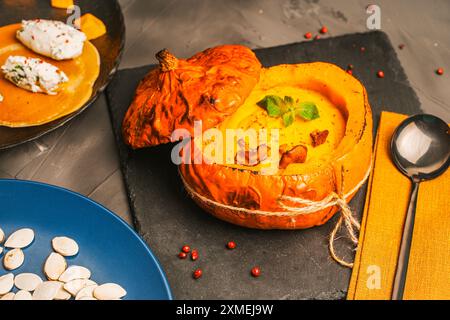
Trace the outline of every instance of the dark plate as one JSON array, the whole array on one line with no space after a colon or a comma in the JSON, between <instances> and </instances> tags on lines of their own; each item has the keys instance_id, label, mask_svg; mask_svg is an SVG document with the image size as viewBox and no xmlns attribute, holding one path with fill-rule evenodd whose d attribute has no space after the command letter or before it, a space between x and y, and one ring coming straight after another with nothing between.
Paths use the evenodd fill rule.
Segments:
<instances>
[{"instance_id":1,"label":"dark plate","mask_svg":"<svg viewBox=\"0 0 450 320\"><path fill-rule=\"evenodd\" d=\"M37 138L61 126L78 115L91 105L105 88L111 79L117 68L123 51L125 40L125 28L123 16L120 6L116 0L101 1L83 0L79 0L74 3L81 8L81 14L92 13L103 21L106 25L108 30L108 34L104 36L92 41L100 53L101 61L101 65L100 74L94 86L92 95L88 102L79 110L71 114L43 125L39 126L23 128L11 128L0 126L0 150L15 146ZM65 21L68 15L64 9L58 9L50 7L50 0L28 1L14 1L0 0L0 22L1 26L17 23L24 19L30 19L39 18Z\"/></svg>"}]
</instances>

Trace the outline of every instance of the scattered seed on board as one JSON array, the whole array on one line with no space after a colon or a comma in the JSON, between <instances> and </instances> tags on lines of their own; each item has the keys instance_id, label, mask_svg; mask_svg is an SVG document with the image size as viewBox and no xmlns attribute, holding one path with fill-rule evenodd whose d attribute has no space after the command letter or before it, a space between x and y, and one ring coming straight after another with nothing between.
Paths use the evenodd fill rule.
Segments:
<instances>
[{"instance_id":1,"label":"scattered seed on board","mask_svg":"<svg viewBox=\"0 0 450 320\"><path fill-rule=\"evenodd\" d=\"M186 253L186 254L190 252L191 250L190 246L186 245L182 247L182 252Z\"/></svg>"},{"instance_id":2,"label":"scattered seed on board","mask_svg":"<svg viewBox=\"0 0 450 320\"><path fill-rule=\"evenodd\" d=\"M193 278L197 280L201 278L203 274L203 271L200 269L198 269L194 271L193 274Z\"/></svg>"},{"instance_id":3,"label":"scattered seed on board","mask_svg":"<svg viewBox=\"0 0 450 320\"><path fill-rule=\"evenodd\" d=\"M43 281L40 276L37 275L32 273L24 273L17 275L14 280L14 284L19 290L23 290L31 292L35 290Z\"/></svg>"},{"instance_id":4,"label":"scattered seed on board","mask_svg":"<svg viewBox=\"0 0 450 320\"><path fill-rule=\"evenodd\" d=\"M6 269L10 271L17 269L23 264L25 257L23 251L20 249L14 249L12 250L11 250L5 254L3 260L3 264L5 268Z\"/></svg>"},{"instance_id":5,"label":"scattered seed on board","mask_svg":"<svg viewBox=\"0 0 450 320\"><path fill-rule=\"evenodd\" d=\"M235 242L233 241L229 241L226 246L229 250L234 250L236 247L237 246Z\"/></svg>"},{"instance_id":6,"label":"scattered seed on board","mask_svg":"<svg viewBox=\"0 0 450 320\"><path fill-rule=\"evenodd\" d=\"M192 261L194 261L198 260L199 256L198 250L194 249L193 251L192 249L191 256Z\"/></svg>"},{"instance_id":7,"label":"scattered seed on board","mask_svg":"<svg viewBox=\"0 0 450 320\"><path fill-rule=\"evenodd\" d=\"M261 271L260 267L255 267L251 269L251 275L256 278L261 276Z\"/></svg>"},{"instance_id":8,"label":"scattered seed on board","mask_svg":"<svg viewBox=\"0 0 450 320\"><path fill-rule=\"evenodd\" d=\"M58 253L62 255L62 256L69 257L77 255L79 251L79 247L77 243L77 242L70 238L66 237L55 237L52 241L52 245L54 250Z\"/></svg>"},{"instance_id":9,"label":"scattered seed on board","mask_svg":"<svg viewBox=\"0 0 450 320\"><path fill-rule=\"evenodd\" d=\"M54 281L58 280L62 274L66 271L67 265L67 263L63 256L57 253L51 253L47 259L44 265L44 272L47 278Z\"/></svg>"},{"instance_id":10,"label":"scattered seed on board","mask_svg":"<svg viewBox=\"0 0 450 320\"><path fill-rule=\"evenodd\" d=\"M29 246L34 240L34 232L33 230L28 228L24 228L16 231L8 237L4 245L4 247L8 248L17 249L22 249Z\"/></svg>"},{"instance_id":11,"label":"scattered seed on board","mask_svg":"<svg viewBox=\"0 0 450 320\"><path fill-rule=\"evenodd\" d=\"M324 34L328 33L328 28L325 26L323 26L320 30L319 32L322 34Z\"/></svg>"},{"instance_id":12,"label":"scattered seed on board","mask_svg":"<svg viewBox=\"0 0 450 320\"><path fill-rule=\"evenodd\" d=\"M184 252L180 252L178 255L179 258L182 259L186 259L187 258L187 254Z\"/></svg>"}]
</instances>

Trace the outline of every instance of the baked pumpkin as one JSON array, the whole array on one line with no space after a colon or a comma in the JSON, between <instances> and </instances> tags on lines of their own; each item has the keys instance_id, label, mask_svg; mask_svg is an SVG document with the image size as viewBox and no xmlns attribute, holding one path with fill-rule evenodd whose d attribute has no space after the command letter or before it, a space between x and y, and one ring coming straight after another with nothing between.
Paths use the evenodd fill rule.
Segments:
<instances>
[{"instance_id":1,"label":"baked pumpkin","mask_svg":"<svg viewBox=\"0 0 450 320\"><path fill-rule=\"evenodd\" d=\"M259 166L226 165L220 164L180 164L180 172L187 190L199 205L220 219L243 226L262 229L301 229L325 224L337 211L338 207L332 207L307 214L297 214L287 211L283 204L295 207L299 205L279 201L285 196L296 197L313 201L320 201L332 193L345 194L355 188L365 177L371 165L372 135L372 116L365 89L360 82L338 67L331 64L318 62L306 64L276 66L262 71L260 81L245 102L236 112L219 125L219 129L223 132L228 129L237 128L246 129L259 127L280 128L280 147L285 146L287 155L294 150L307 150L306 160L302 155L302 161L294 161L283 165L283 155L276 173L268 175L261 174ZM290 96L301 100L314 102L319 109L320 118L310 121L296 120L292 126L285 127L280 118L270 118L257 102L266 96L275 94L281 96ZM317 145L317 134L327 132L326 142ZM353 195L347 198L348 202Z\"/></svg>"},{"instance_id":2,"label":"baked pumpkin","mask_svg":"<svg viewBox=\"0 0 450 320\"><path fill-rule=\"evenodd\" d=\"M126 143L136 149L170 142L172 132L176 129L186 129L192 132L195 120L203 120L203 129L208 129L217 125L230 115L243 103L258 81L261 65L253 52L244 46L234 45L227 45L209 49L197 54L186 60L178 59L166 50L159 52L156 56L161 64L145 77L137 88L136 95L123 121L123 133Z\"/></svg>"},{"instance_id":3,"label":"baked pumpkin","mask_svg":"<svg viewBox=\"0 0 450 320\"><path fill-rule=\"evenodd\" d=\"M74 4L73 0L51 0L51 6L55 8L63 9L67 9L73 7L74 5Z\"/></svg>"},{"instance_id":4,"label":"baked pumpkin","mask_svg":"<svg viewBox=\"0 0 450 320\"><path fill-rule=\"evenodd\" d=\"M16 38L16 33L20 28L21 24L15 24L0 28L0 66L3 65L9 56L23 56L31 58L38 58L57 67L65 73L68 77L69 81L63 85L57 95L49 95L29 92L16 86L0 75L0 92L5 99L0 103L0 125L11 127L24 127L41 125L52 121L74 112L80 108L88 101L91 96L94 84L100 72L100 57L98 52L94 45L89 42L85 43L82 55L76 59L63 61L57 61L37 54L22 45Z\"/></svg>"},{"instance_id":5,"label":"baked pumpkin","mask_svg":"<svg viewBox=\"0 0 450 320\"><path fill-rule=\"evenodd\" d=\"M79 25L81 30L86 36L88 40L93 40L98 38L106 34L107 33L107 29L105 24L104 24L102 20L101 20L95 16L89 13L83 15L80 19L75 21L75 25Z\"/></svg>"},{"instance_id":6,"label":"baked pumpkin","mask_svg":"<svg viewBox=\"0 0 450 320\"><path fill-rule=\"evenodd\" d=\"M208 104L194 104L198 118L209 124L204 129L215 127L224 137L231 128L246 131L250 129L275 129L280 134L277 138L279 150L270 150L270 146L259 144L253 149L249 147L247 139L232 138L234 157L241 157L244 161L237 164L214 160L198 164L190 163L180 164L179 169L182 180L188 192L200 206L218 218L241 226L263 229L301 229L325 224L340 208L333 206L306 214L293 212L287 208L303 206L285 199L286 196L314 201L321 201L333 193L346 196L347 202L354 196L355 190L365 178L371 165L372 139L372 116L365 88L360 82L340 68L331 64L318 62L309 64L283 65L261 70L256 76L259 80L244 97L226 113L218 117L215 109L211 114L215 121L209 122L210 110ZM180 94L178 85L157 81L155 74L146 78L138 89L136 98L131 107L137 118L133 125L139 124L138 129L142 142L130 139L131 124L126 117L124 131L126 141L135 147L148 146L169 141L170 133L182 122L184 113L180 112L175 119L171 110L181 106L186 110L186 105L177 98ZM260 103L268 98L284 97L289 101L303 101L315 106L318 114L308 119L275 117L268 108L263 108ZM278 154L275 171L270 174L263 173L266 164L261 157L260 148L272 155ZM148 113L136 104L137 99L143 106L150 98L153 112ZM165 135L155 134L155 123L160 125L169 123L169 127L156 128ZM165 92L160 105L160 97L155 97L154 92ZM158 110L156 106L166 106L168 100L175 104ZM142 123L147 123L147 133L143 136ZM201 144L203 153L209 142L204 140ZM194 141L191 148L197 153L199 149ZM238 145L243 146L244 153L239 155ZM256 156L256 162L249 162L252 154ZM162 76L160 69L156 75ZM196 80L183 79L187 82ZM210 62L215 63L212 56ZM207 51L201 55L208 55Z\"/></svg>"}]
</instances>

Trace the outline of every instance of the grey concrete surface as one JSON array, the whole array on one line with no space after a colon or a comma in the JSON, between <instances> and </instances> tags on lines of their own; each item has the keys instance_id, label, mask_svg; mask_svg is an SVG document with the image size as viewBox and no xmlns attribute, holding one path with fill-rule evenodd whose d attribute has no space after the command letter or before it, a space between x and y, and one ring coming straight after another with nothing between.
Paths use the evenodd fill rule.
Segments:
<instances>
[{"instance_id":1,"label":"grey concrete surface","mask_svg":"<svg viewBox=\"0 0 450 320\"><path fill-rule=\"evenodd\" d=\"M403 50L397 49L399 57L413 87L421 100L424 110L435 114L450 122L450 0L385 0L381 1L359 0L158 0L120 0L127 22L127 43L122 68L132 67L157 62L153 55L162 48L169 48L178 56L187 57L210 46L226 43L239 43L255 48L267 47L304 40L303 35L307 32L317 33L323 24L329 28L329 36L368 31L366 21L369 16L366 12L366 5L377 4L381 10L381 30L388 34L395 47L402 43L406 45ZM439 66L447 70L447 74L439 78L434 72Z\"/></svg>"},{"instance_id":2,"label":"grey concrete surface","mask_svg":"<svg viewBox=\"0 0 450 320\"><path fill-rule=\"evenodd\" d=\"M127 44L121 68L127 68L155 62L154 53L165 47L169 48L177 55L185 57L211 46L224 43L238 43L257 48L302 41L304 32L316 32L323 24L329 28L329 36L367 31L366 24L367 15L365 9L369 3L378 4L381 9L381 30L387 33L395 46L403 42L406 46L403 50L397 49L399 58L413 87L417 93L426 112L435 114L450 122L450 39L448 32L450 25L450 0L387 0L379 1L345 0L143 0L120 0L125 16L127 28ZM105 98L101 97L92 107L66 126L42 138L10 150L0 152L0 178L13 178L35 180L62 186L86 195L106 206L130 223L132 221L120 170ZM442 66L447 72L441 77L435 75L434 70Z\"/></svg>"}]
</instances>

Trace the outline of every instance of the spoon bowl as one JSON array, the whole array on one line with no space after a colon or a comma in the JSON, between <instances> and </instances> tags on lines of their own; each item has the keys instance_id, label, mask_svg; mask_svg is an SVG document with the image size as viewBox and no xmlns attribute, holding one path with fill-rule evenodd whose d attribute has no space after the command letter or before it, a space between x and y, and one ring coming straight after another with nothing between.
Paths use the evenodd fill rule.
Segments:
<instances>
[{"instance_id":1,"label":"spoon bowl","mask_svg":"<svg viewBox=\"0 0 450 320\"><path fill-rule=\"evenodd\" d=\"M413 184L408 209L406 216L395 275L392 293L392 300L401 300L403 296L406 279L408 264L414 226L415 214L419 186L420 182L436 178L445 172L449 166L450 162L450 133L448 124L442 120L432 115L423 114L410 117L400 124L393 136L391 142L391 153L393 162L402 173L411 179Z\"/></svg>"},{"instance_id":2,"label":"spoon bowl","mask_svg":"<svg viewBox=\"0 0 450 320\"><path fill-rule=\"evenodd\" d=\"M444 121L434 116L425 114L413 116L405 120L396 130L392 138L391 149L393 160L399 170L414 181L421 181L433 179L439 176L449 167L450 161L450 140L449 127Z\"/></svg>"}]
</instances>

